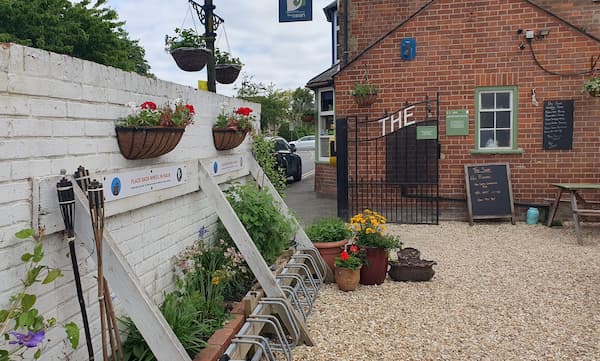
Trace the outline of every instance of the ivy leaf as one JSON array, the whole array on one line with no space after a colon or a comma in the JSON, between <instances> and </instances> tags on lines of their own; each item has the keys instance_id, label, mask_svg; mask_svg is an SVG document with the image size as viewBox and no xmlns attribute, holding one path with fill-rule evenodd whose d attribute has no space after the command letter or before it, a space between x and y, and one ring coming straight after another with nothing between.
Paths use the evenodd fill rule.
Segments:
<instances>
[{"instance_id":1,"label":"ivy leaf","mask_svg":"<svg viewBox=\"0 0 600 361\"><path fill-rule=\"evenodd\" d=\"M7 350L0 350L0 361L9 361L9 354Z\"/></svg>"},{"instance_id":2,"label":"ivy leaf","mask_svg":"<svg viewBox=\"0 0 600 361\"><path fill-rule=\"evenodd\" d=\"M79 327L73 322L71 322L65 325L65 331L73 349L77 348L79 343L80 333Z\"/></svg>"},{"instance_id":3,"label":"ivy leaf","mask_svg":"<svg viewBox=\"0 0 600 361\"><path fill-rule=\"evenodd\" d=\"M29 262L33 256L34 255L30 253L26 253L21 256L21 260L24 262Z\"/></svg>"},{"instance_id":4,"label":"ivy leaf","mask_svg":"<svg viewBox=\"0 0 600 361\"><path fill-rule=\"evenodd\" d=\"M18 315L20 316L16 319L20 327L27 327L33 325L35 321L35 319L37 315L37 310L33 309Z\"/></svg>"},{"instance_id":5,"label":"ivy leaf","mask_svg":"<svg viewBox=\"0 0 600 361\"><path fill-rule=\"evenodd\" d=\"M36 263L41 261L44 255L44 254L41 241L40 243L39 241L35 246L34 248L33 261L34 262Z\"/></svg>"},{"instance_id":6,"label":"ivy leaf","mask_svg":"<svg viewBox=\"0 0 600 361\"><path fill-rule=\"evenodd\" d=\"M26 294L22 296L21 303L22 309L24 312L29 310L35 303L37 298L36 295Z\"/></svg>"},{"instance_id":7,"label":"ivy leaf","mask_svg":"<svg viewBox=\"0 0 600 361\"><path fill-rule=\"evenodd\" d=\"M35 353L34 352L33 358L36 360L40 358L41 356L42 351L39 347Z\"/></svg>"},{"instance_id":8,"label":"ivy leaf","mask_svg":"<svg viewBox=\"0 0 600 361\"><path fill-rule=\"evenodd\" d=\"M9 311L7 310L0 310L0 323L4 323L7 319L9 314Z\"/></svg>"},{"instance_id":9,"label":"ivy leaf","mask_svg":"<svg viewBox=\"0 0 600 361\"><path fill-rule=\"evenodd\" d=\"M52 282L59 277L62 277L63 275L60 269L54 269L50 271L49 271L47 275L43 281L42 280L42 284L47 284Z\"/></svg>"},{"instance_id":10,"label":"ivy leaf","mask_svg":"<svg viewBox=\"0 0 600 361\"><path fill-rule=\"evenodd\" d=\"M26 239L32 237L34 234L33 229L23 229L16 233L15 236L19 239Z\"/></svg>"}]
</instances>

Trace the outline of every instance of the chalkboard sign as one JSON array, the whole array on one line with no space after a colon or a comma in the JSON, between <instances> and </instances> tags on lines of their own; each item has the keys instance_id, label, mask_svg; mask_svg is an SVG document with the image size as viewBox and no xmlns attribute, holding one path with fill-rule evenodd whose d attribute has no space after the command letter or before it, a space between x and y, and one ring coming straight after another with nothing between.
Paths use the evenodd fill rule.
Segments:
<instances>
[{"instance_id":1,"label":"chalkboard sign","mask_svg":"<svg viewBox=\"0 0 600 361\"><path fill-rule=\"evenodd\" d=\"M544 102L543 127L543 148L547 150L568 150L572 149L573 135L573 122L574 100L548 100Z\"/></svg>"},{"instance_id":2,"label":"chalkboard sign","mask_svg":"<svg viewBox=\"0 0 600 361\"><path fill-rule=\"evenodd\" d=\"M491 164L465 165L465 175L467 195L467 200L470 224L473 225L473 219L499 218L506 218L510 217L514 225L514 209L509 165L505 163Z\"/></svg>"}]
</instances>

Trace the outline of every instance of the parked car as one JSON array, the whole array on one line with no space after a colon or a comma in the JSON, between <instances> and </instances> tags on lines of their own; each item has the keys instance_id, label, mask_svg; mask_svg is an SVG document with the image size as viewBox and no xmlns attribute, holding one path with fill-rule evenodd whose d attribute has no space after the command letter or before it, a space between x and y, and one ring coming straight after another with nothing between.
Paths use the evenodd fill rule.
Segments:
<instances>
[{"instance_id":1,"label":"parked car","mask_svg":"<svg viewBox=\"0 0 600 361\"><path fill-rule=\"evenodd\" d=\"M290 144L282 137L271 137L266 139L274 141L274 154L277 166L284 170L285 177L293 177L294 181L298 181L301 180L302 174L302 162L301 158L296 152L295 146Z\"/></svg>"},{"instance_id":2,"label":"parked car","mask_svg":"<svg viewBox=\"0 0 600 361\"><path fill-rule=\"evenodd\" d=\"M313 135L308 135L300 138L294 141L289 142L290 145L294 145L296 148L296 150L314 150L315 148L315 136Z\"/></svg>"}]
</instances>

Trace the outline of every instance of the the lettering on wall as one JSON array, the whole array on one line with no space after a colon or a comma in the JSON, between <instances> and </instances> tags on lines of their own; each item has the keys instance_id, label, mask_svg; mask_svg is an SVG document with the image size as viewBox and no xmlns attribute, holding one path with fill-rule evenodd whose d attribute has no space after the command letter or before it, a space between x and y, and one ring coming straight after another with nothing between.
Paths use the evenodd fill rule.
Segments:
<instances>
[{"instance_id":1,"label":"the lettering on wall","mask_svg":"<svg viewBox=\"0 0 600 361\"><path fill-rule=\"evenodd\" d=\"M413 115L412 110L416 108L413 104L389 116L380 119L376 122L381 123L382 135L383 136L394 131L394 128L399 129L417 122L413 119L414 113Z\"/></svg>"},{"instance_id":2,"label":"the lettering on wall","mask_svg":"<svg viewBox=\"0 0 600 361\"><path fill-rule=\"evenodd\" d=\"M132 171L128 171L103 175L102 180L104 191L104 196L106 202L124 198L144 193L155 191L180 185L187 183L187 168L185 164L181 164L165 167L155 167Z\"/></svg>"}]
</instances>

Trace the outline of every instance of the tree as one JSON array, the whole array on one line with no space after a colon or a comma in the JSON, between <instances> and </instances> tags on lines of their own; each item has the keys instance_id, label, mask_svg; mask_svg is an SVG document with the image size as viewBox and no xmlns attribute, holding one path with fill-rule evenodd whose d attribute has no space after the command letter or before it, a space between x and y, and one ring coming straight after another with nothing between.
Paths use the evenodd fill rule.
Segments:
<instances>
[{"instance_id":1,"label":"tree","mask_svg":"<svg viewBox=\"0 0 600 361\"><path fill-rule=\"evenodd\" d=\"M298 87L293 91L290 92L291 103L290 104L290 120L296 125L301 125L301 119L303 115L313 115L315 111L314 96L312 91L306 88L302 88Z\"/></svg>"},{"instance_id":2,"label":"tree","mask_svg":"<svg viewBox=\"0 0 600 361\"><path fill-rule=\"evenodd\" d=\"M253 82L252 77L244 76L241 87L237 89L237 97L246 100L261 104L261 117L260 122L262 130L266 130L273 131L279 128L280 123L288 122L288 111L290 103L290 98L288 92L276 88L273 83L266 85L260 82Z\"/></svg>"},{"instance_id":3,"label":"tree","mask_svg":"<svg viewBox=\"0 0 600 361\"><path fill-rule=\"evenodd\" d=\"M67 0L0 0L0 42L13 42L46 50L73 56L145 75L149 75L150 66L145 59L145 52L137 40L128 40L128 34L123 28L124 22L118 21L117 11L103 6L107 0L96 0L92 6L90 0L85 0L74 4Z\"/></svg>"}]
</instances>

